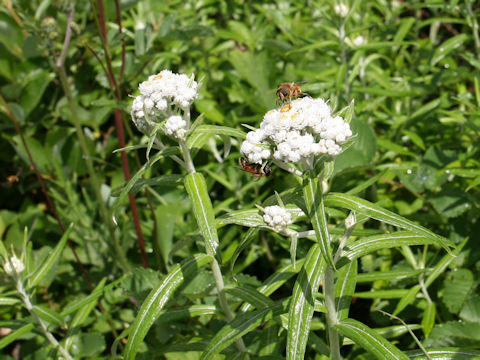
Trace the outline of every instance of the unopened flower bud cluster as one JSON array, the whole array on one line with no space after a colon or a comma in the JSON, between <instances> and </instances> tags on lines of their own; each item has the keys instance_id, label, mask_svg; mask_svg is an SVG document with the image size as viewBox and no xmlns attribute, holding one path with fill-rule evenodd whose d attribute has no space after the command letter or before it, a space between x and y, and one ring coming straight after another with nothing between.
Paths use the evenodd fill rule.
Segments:
<instances>
[{"instance_id":1,"label":"unopened flower bud cluster","mask_svg":"<svg viewBox=\"0 0 480 360\"><path fill-rule=\"evenodd\" d=\"M10 257L10 261L6 261L4 265L4 269L6 273L10 275L12 274L14 269L16 273L20 273L24 271L25 267L25 266L21 260L15 256ZM13 269L12 268L13 265Z\"/></svg>"},{"instance_id":2,"label":"unopened flower bud cluster","mask_svg":"<svg viewBox=\"0 0 480 360\"><path fill-rule=\"evenodd\" d=\"M149 134L156 124L166 119L165 128L165 132L169 135L177 139L184 139L187 129L187 124L185 120L180 121L181 117L177 115L178 110L187 111L198 95L198 83L184 74L176 74L168 70L164 70L157 74L150 76L147 81L142 82L139 86L140 94L133 101L131 113L134 123L141 132Z\"/></svg>"},{"instance_id":3,"label":"unopened flower bud cluster","mask_svg":"<svg viewBox=\"0 0 480 360\"><path fill-rule=\"evenodd\" d=\"M293 101L266 113L259 129L249 132L241 146L240 152L252 163L261 163L265 160L277 160L287 163L296 163L316 155L324 155L337 156L342 150L342 145L353 135L348 123L340 116L333 117L330 106L323 99L304 97Z\"/></svg>"},{"instance_id":4,"label":"unopened flower bud cluster","mask_svg":"<svg viewBox=\"0 0 480 360\"><path fill-rule=\"evenodd\" d=\"M271 227L278 232L288 232L288 226L292 224L291 214L284 208L277 205L269 206L264 209L264 214L263 218L266 224Z\"/></svg>"}]
</instances>

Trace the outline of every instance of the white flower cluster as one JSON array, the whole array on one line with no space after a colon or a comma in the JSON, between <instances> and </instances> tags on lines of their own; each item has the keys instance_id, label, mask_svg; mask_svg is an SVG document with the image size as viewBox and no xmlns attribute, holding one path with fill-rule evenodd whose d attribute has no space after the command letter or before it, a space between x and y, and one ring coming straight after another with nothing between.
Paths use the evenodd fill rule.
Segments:
<instances>
[{"instance_id":1,"label":"white flower cluster","mask_svg":"<svg viewBox=\"0 0 480 360\"><path fill-rule=\"evenodd\" d=\"M180 116L176 115L172 115L174 116L169 117L165 123L165 133L170 136L178 140L184 140L187 130L186 128L187 124L185 120Z\"/></svg>"},{"instance_id":2,"label":"white flower cluster","mask_svg":"<svg viewBox=\"0 0 480 360\"><path fill-rule=\"evenodd\" d=\"M334 12L339 16L343 18L347 16L349 11L349 9L347 5L343 3L339 3L334 6Z\"/></svg>"},{"instance_id":3,"label":"white flower cluster","mask_svg":"<svg viewBox=\"0 0 480 360\"><path fill-rule=\"evenodd\" d=\"M135 98L132 105L131 115L135 124L140 131L148 134L158 122L165 118L172 116L177 112L175 108L187 111L198 95L198 83L184 74L177 74L173 73L169 70L164 70L157 74L149 76L148 80L143 82L139 85L140 95Z\"/></svg>"},{"instance_id":4,"label":"white flower cluster","mask_svg":"<svg viewBox=\"0 0 480 360\"><path fill-rule=\"evenodd\" d=\"M275 231L280 232L288 232L288 226L292 224L291 215L286 209L277 205L269 206L264 209L264 214L263 218L266 224L271 227L275 229Z\"/></svg>"},{"instance_id":5,"label":"white flower cluster","mask_svg":"<svg viewBox=\"0 0 480 360\"><path fill-rule=\"evenodd\" d=\"M22 261L14 255L10 259L10 261L6 261L5 265L4 263L4 268L7 274L12 274L13 272L12 265L15 270L16 273L22 273L25 268L25 267Z\"/></svg>"},{"instance_id":6,"label":"white flower cluster","mask_svg":"<svg viewBox=\"0 0 480 360\"><path fill-rule=\"evenodd\" d=\"M337 156L342 150L341 146L353 135L349 125L341 116L332 117L330 106L322 99L305 97L290 102L277 109L272 110L266 113L259 129L249 132L241 146L240 152L252 163L261 163L265 160L275 159L284 162L297 163L303 159L307 159L317 155L324 155Z\"/></svg>"}]
</instances>

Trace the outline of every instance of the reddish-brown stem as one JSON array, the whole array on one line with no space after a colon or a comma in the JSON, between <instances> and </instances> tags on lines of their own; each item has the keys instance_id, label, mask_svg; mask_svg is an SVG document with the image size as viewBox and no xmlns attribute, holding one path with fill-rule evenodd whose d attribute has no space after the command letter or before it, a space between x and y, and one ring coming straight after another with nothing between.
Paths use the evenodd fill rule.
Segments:
<instances>
[{"instance_id":1,"label":"reddish-brown stem","mask_svg":"<svg viewBox=\"0 0 480 360\"><path fill-rule=\"evenodd\" d=\"M129 201L131 209L140 249L143 266L147 269L149 266L143 236L140 224L136 202L134 196L131 194L129 194ZM125 147L124 131L123 127L121 110L115 108L114 113L115 121L117 132L118 140L120 148ZM131 178L126 152L122 151L121 156L122 166L125 180L129 181Z\"/></svg>"},{"instance_id":2,"label":"reddish-brown stem","mask_svg":"<svg viewBox=\"0 0 480 360\"><path fill-rule=\"evenodd\" d=\"M120 101L122 96L120 87L117 83L113 70L106 35L106 23L103 8L103 0L97 0L98 12L98 22L100 30L102 42L105 54L105 60L106 68L102 65L111 86L113 94L117 101ZM134 196L130 194L129 197L129 201L136 232L141 255L142 263L145 268L149 267L147 254L146 253L143 235L140 224L137 206ZM121 110L117 108L114 111L115 124L117 132L118 140L120 148L125 147L125 141L122 116ZM125 180L129 181L131 177L126 153L122 151L121 156L122 166ZM125 63L125 53L124 42L122 39L122 61L120 78L123 79L123 75ZM116 2L117 18L120 34L122 30L120 8L118 2ZM92 49L88 47L100 62L102 64L99 58ZM119 84L123 83L121 79Z\"/></svg>"},{"instance_id":3,"label":"reddish-brown stem","mask_svg":"<svg viewBox=\"0 0 480 360\"><path fill-rule=\"evenodd\" d=\"M122 47L122 51L121 55L122 57L120 73L119 77L119 81L120 87L123 82L125 68L126 56L126 49L125 38L122 33L122 29L121 12L120 7L119 0L115 0L116 12L117 17L117 21L119 28L119 34L121 38Z\"/></svg>"},{"instance_id":4,"label":"reddish-brown stem","mask_svg":"<svg viewBox=\"0 0 480 360\"><path fill-rule=\"evenodd\" d=\"M48 193L47 188L32 156L29 148L26 142L22 131L19 123L15 116L8 105L8 104L0 94L0 100L4 105L5 109L13 123L16 131L20 138L27 154L30 164L41 187L42 192L46 200L47 204L49 210L56 220L63 234L65 232L65 228L62 222ZM94 288L91 279L79 257L77 253L74 245L72 241L68 239L67 243L70 248L83 275L91 291Z\"/></svg>"},{"instance_id":5,"label":"reddish-brown stem","mask_svg":"<svg viewBox=\"0 0 480 360\"><path fill-rule=\"evenodd\" d=\"M100 33L102 37L102 41L106 44L107 42L107 38L106 25L104 13L103 2L100 0L98 2L97 0L98 13L99 19Z\"/></svg>"}]
</instances>

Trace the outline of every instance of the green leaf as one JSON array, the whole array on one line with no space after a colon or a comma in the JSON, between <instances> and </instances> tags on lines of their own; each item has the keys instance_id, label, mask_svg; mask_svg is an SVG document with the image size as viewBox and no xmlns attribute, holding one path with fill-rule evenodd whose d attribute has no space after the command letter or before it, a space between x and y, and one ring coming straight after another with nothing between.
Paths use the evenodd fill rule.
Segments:
<instances>
[{"instance_id":1,"label":"green leaf","mask_svg":"<svg viewBox=\"0 0 480 360\"><path fill-rule=\"evenodd\" d=\"M68 330L65 343L65 347L68 351L72 345L76 342L77 336L81 329L80 328L85 322L92 311L96 305L97 301L97 297L90 297L88 302L84 302L82 306L78 310L75 314L73 318L68 325L69 330ZM103 278L96 287L93 291L94 292L104 288L104 286L107 278Z\"/></svg>"},{"instance_id":2,"label":"green leaf","mask_svg":"<svg viewBox=\"0 0 480 360\"><path fill-rule=\"evenodd\" d=\"M245 286L242 287L226 286L225 291L234 296L239 298L248 303L252 305L258 309L262 309L273 305L273 300L272 300L263 294L256 290Z\"/></svg>"},{"instance_id":3,"label":"green leaf","mask_svg":"<svg viewBox=\"0 0 480 360\"><path fill-rule=\"evenodd\" d=\"M31 277L29 277L27 284L27 288L30 289L37 285L45 275L47 275L49 271L54 265L57 260L61 254L68 240L70 233L73 228L73 223L71 223L65 232L60 240L51 253L38 268L34 270Z\"/></svg>"},{"instance_id":4,"label":"green leaf","mask_svg":"<svg viewBox=\"0 0 480 360\"><path fill-rule=\"evenodd\" d=\"M444 281L444 291L442 300L447 307L450 312L455 314L459 312L462 306L474 284L474 277L471 271L467 269L461 268L463 269L456 269L448 273Z\"/></svg>"},{"instance_id":5,"label":"green leaf","mask_svg":"<svg viewBox=\"0 0 480 360\"><path fill-rule=\"evenodd\" d=\"M206 250L209 255L217 257L220 262L221 260L217 250L219 242L216 228L214 212L207 188L207 185L202 174L198 173L191 173L186 176L184 181L186 189L192 203L193 211L200 231L204 239Z\"/></svg>"},{"instance_id":6,"label":"green leaf","mask_svg":"<svg viewBox=\"0 0 480 360\"><path fill-rule=\"evenodd\" d=\"M435 349L427 349L427 353L428 353L431 359L448 360L480 360L480 351L461 348L437 348ZM424 353L420 350L413 350L405 352L409 359L420 360L427 360Z\"/></svg>"},{"instance_id":7,"label":"green leaf","mask_svg":"<svg viewBox=\"0 0 480 360\"><path fill-rule=\"evenodd\" d=\"M470 200L462 190L456 187L446 187L440 191L440 192L429 197L429 201L433 206L437 212L448 218L457 217L462 214L466 211L470 209L471 205Z\"/></svg>"},{"instance_id":8,"label":"green leaf","mask_svg":"<svg viewBox=\"0 0 480 360\"><path fill-rule=\"evenodd\" d=\"M258 233L258 228L253 227L249 229L248 230L243 237L241 243L236 247L235 251L230 260L230 270L232 274L233 274L235 263L240 254L256 237Z\"/></svg>"},{"instance_id":9,"label":"green leaf","mask_svg":"<svg viewBox=\"0 0 480 360\"><path fill-rule=\"evenodd\" d=\"M217 333L209 343L202 354L200 359L204 360L211 359L217 354L245 334L253 330L265 322L281 314L285 311L283 304L280 303L263 309L245 313L241 313L232 321L221 329Z\"/></svg>"},{"instance_id":10,"label":"green leaf","mask_svg":"<svg viewBox=\"0 0 480 360\"><path fill-rule=\"evenodd\" d=\"M213 125L200 125L194 129L194 130L189 136L187 142L188 147L192 148L196 147L199 148L203 146L209 138L215 135L221 135L244 139L246 135L244 131L230 127Z\"/></svg>"},{"instance_id":11,"label":"green leaf","mask_svg":"<svg viewBox=\"0 0 480 360\"><path fill-rule=\"evenodd\" d=\"M65 325L65 319L59 314L54 311L43 305L34 305L32 309L33 314L34 313L40 318L45 321L50 325L63 326Z\"/></svg>"},{"instance_id":12,"label":"green leaf","mask_svg":"<svg viewBox=\"0 0 480 360\"><path fill-rule=\"evenodd\" d=\"M431 65L434 66L454 50L462 46L465 41L469 38L467 34L460 34L450 38L441 44L437 46L435 51L430 62Z\"/></svg>"},{"instance_id":13,"label":"green leaf","mask_svg":"<svg viewBox=\"0 0 480 360\"><path fill-rule=\"evenodd\" d=\"M350 125L353 133L355 134L355 138L353 140L353 144L340 154L335 161L335 168L334 172L335 174L344 169L364 166L371 163L376 152L377 148L377 137L371 125L364 121L354 117Z\"/></svg>"},{"instance_id":14,"label":"green leaf","mask_svg":"<svg viewBox=\"0 0 480 360\"><path fill-rule=\"evenodd\" d=\"M432 271L426 279L425 282L425 286L428 288L444 271L448 266L453 259L457 256L466 244L469 238L467 238L459 244L452 254L447 254L443 256L441 260L437 262Z\"/></svg>"},{"instance_id":15,"label":"green leaf","mask_svg":"<svg viewBox=\"0 0 480 360\"><path fill-rule=\"evenodd\" d=\"M195 101L195 105L199 112L205 115L205 117L215 123L221 124L225 123L225 117L221 109L216 101L209 99L198 99ZM197 145L196 147L201 147Z\"/></svg>"},{"instance_id":16,"label":"green leaf","mask_svg":"<svg viewBox=\"0 0 480 360\"><path fill-rule=\"evenodd\" d=\"M1 297L0 298L0 306L8 306L16 304L20 302L21 301L15 298Z\"/></svg>"},{"instance_id":17,"label":"green leaf","mask_svg":"<svg viewBox=\"0 0 480 360\"><path fill-rule=\"evenodd\" d=\"M420 236L413 232L408 232L401 231L388 234L374 235L374 236L362 238L346 246L342 251L341 256L350 260L356 259L372 252L382 249L384 249L404 246L419 245L423 245L435 243L434 239L424 236ZM339 266L342 264L339 260Z\"/></svg>"},{"instance_id":18,"label":"green leaf","mask_svg":"<svg viewBox=\"0 0 480 360\"><path fill-rule=\"evenodd\" d=\"M425 228L403 217L381 207L375 204L357 197L350 195L338 193L330 193L325 196L325 205L329 206L345 208L358 212L376 220L411 231L425 237L430 238L437 244L441 246L449 252L450 252L449 247L454 247L454 244L449 240L436 234Z\"/></svg>"},{"instance_id":19,"label":"green leaf","mask_svg":"<svg viewBox=\"0 0 480 360\"><path fill-rule=\"evenodd\" d=\"M319 286L325 267L325 262L323 258L318 244L314 244L311 248L308 254L304 265L295 283L290 303L288 323L287 346L287 360L299 359L303 359L305 352L315 304L314 294L318 291Z\"/></svg>"},{"instance_id":20,"label":"green leaf","mask_svg":"<svg viewBox=\"0 0 480 360\"><path fill-rule=\"evenodd\" d=\"M470 297L466 300L462 309L459 314L460 318L461 318L466 321L477 322L475 323L480 323L480 295L477 295Z\"/></svg>"},{"instance_id":21,"label":"green leaf","mask_svg":"<svg viewBox=\"0 0 480 360\"><path fill-rule=\"evenodd\" d=\"M401 280L412 277L416 277L421 274L426 272L422 269L417 270L413 270L407 269L409 270L397 270L383 271L373 272L367 273L357 274L356 281L358 283L371 282L384 280L383 281L397 280L395 281Z\"/></svg>"},{"instance_id":22,"label":"green leaf","mask_svg":"<svg viewBox=\"0 0 480 360\"><path fill-rule=\"evenodd\" d=\"M347 265L343 267L338 271L337 276L338 276L335 288L336 311L339 320L347 319L352 298L354 294L356 285L357 269L358 267L356 259Z\"/></svg>"},{"instance_id":23,"label":"green leaf","mask_svg":"<svg viewBox=\"0 0 480 360\"><path fill-rule=\"evenodd\" d=\"M410 288L405 296L401 298L395 309L393 314L395 315L399 314L402 310L414 301L418 292L421 288L421 286L419 285L415 285L414 287Z\"/></svg>"},{"instance_id":24,"label":"green leaf","mask_svg":"<svg viewBox=\"0 0 480 360\"><path fill-rule=\"evenodd\" d=\"M322 193L322 187L317 176L315 177L311 176L305 176L303 183L303 192L308 215L314 229L317 241L320 247L322 255L328 264L334 268L335 268L332 255L332 251L330 245L330 238L324 205L324 197Z\"/></svg>"},{"instance_id":25,"label":"green leaf","mask_svg":"<svg viewBox=\"0 0 480 360\"><path fill-rule=\"evenodd\" d=\"M436 310L436 306L434 302L429 302L423 314L422 321L422 326L423 332L426 337L428 337L435 323Z\"/></svg>"},{"instance_id":26,"label":"green leaf","mask_svg":"<svg viewBox=\"0 0 480 360\"><path fill-rule=\"evenodd\" d=\"M79 357L86 357L91 358L91 357L104 351L106 347L106 342L103 334L96 332L90 332L82 334L77 338L75 342L75 346L72 352L75 355Z\"/></svg>"},{"instance_id":27,"label":"green leaf","mask_svg":"<svg viewBox=\"0 0 480 360\"><path fill-rule=\"evenodd\" d=\"M357 344L381 360L403 360L408 358L404 353L386 339L364 324L354 319L345 319L335 326L341 334L353 340Z\"/></svg>"},{"instance_id":28,"label":"green leaf","mask_svg":"<svg viewBox=\"0 0 480 360\"><path fill-rule=\"evenodd\" d=\"M124 353L125 359L130 360L135 359L136 354L141 343L162 309L178 287L183 283L185 279L192 277L202 267L211 261L213 257L203 254L198 254L193 257L185 260L180 264L175 266L158 286L152 290L143 303L134 322L130 327L130 332Z\"/></svg>"},{"instance_id":29,"label":"green leaf","mask_svg":"<svg viewBox=\"0 0 480 360\"><path fill-rule=\"evenodd\" d=\"M26 334L31 332L34 328L36 326L32 323L28 323L30 324L25 325L9 334L1 339L0 340L0 350L4 348L22 336Z\"/></svg>"},{"instance_id":30,"label":"green leaf","mask_svg":"<svg viewBox=\"0 0 480 360\"><path fill-rule=\"evenodd\" d=\"M212 315L221 315L222 313L216 306L212 305L206 305L203 304L199 305L194 305L186 307L170 309L163 310L159 313L158 317L158 321L165 323L179 320L190 319L194 317Z\"/></svg>"},{"instance_id":31,"label":"green leaf","mask_svg":"<svg viewBox=\"0 0 480 360\"><path fill-rule=\"evenodd\" d=\"M426 346L430 347L457 346L463 346L464 348L473 347L477 347L480 340L480 323L458 321L457 319L453 321L445 322L434 327L430 333L430 336L424 341Z\"/></svg>"},{"instance_id":32,"label":"green leaf","mask_svg":"<svg viewBox=\"0 0 480 360\"><path fill-rule=\"evenodd\" d=\"M27 84L23 91L21 96L20 103L26 115L28 115L38 104L41 99L46 88L51 80L50 76L48 71L41 69L36 69L28 74L24 80Z\"/></svg>"}]
</instances>

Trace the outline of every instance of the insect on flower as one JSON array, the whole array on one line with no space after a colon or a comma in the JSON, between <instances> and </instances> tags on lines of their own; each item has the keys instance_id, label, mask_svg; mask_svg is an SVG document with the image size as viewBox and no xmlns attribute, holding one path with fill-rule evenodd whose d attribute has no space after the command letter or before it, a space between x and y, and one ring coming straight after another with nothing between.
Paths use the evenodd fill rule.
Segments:
<instances>
[{"instance_id":1,"label":"insect on flower","mask_svg":"<svg viewBox=\"0 0 480 360\"><path fill-rule=\"evenodd\" d=\"M247 159L243 157L241 158L240 159L240 166L241 164L243 170L251 174L252 176L257 177L267 177L271 176L272 172L272 171L271 167L267 164L264 165L256 163L249 163Z\"/></svg>"},{"instance_id":2,"label":"insect on flower","mask_svg":"<svg viewBox=\"0 0 480 360\"><path fill-rule=\"evenodd\" d=\"M287 100L290 102L292 98L305 97L303 96L311 97L309 94L305 93L300 89L299 84L303 84L301 83L287 82L279 85L277 89L276 94L277 98L282 102L286 101Z\"/></svg>"}]
</instances>

